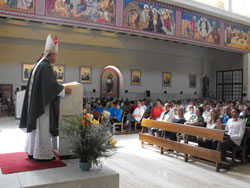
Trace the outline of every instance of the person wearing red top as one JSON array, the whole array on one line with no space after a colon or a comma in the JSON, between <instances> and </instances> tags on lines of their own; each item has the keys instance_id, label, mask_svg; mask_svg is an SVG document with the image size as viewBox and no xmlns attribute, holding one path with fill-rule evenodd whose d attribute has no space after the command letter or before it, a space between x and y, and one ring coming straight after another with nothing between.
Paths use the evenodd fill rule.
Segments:
<instances>
[{"instance_id":1,"label":"person wearing red top","mask_svg":"<svg viewBox=\"0 0 250 188\"><path fill-rule=\"evenodd\" d=\"M156 105L152 110L150 114L150 119L156 119L160 117L162 112L164 111L162 107L161 106L161 100L157 99L156 103L158 103Z\"/></svg>"}]
</instances>

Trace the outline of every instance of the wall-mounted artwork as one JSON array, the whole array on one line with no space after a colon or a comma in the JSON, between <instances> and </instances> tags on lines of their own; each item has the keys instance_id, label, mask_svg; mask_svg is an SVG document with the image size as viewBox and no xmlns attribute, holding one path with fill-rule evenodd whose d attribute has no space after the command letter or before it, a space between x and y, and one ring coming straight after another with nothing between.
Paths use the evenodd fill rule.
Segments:
<instances>
[{"instance_id":1,"label":"wall-mounted artwork","mask_svg":"<svg viewBox=\"0 0 250 188\"><path fill-rule=\"evenodd\" d=\"M0 0L0 9L4 9L16 11L21 12L34 13L34 10L35 0Z\"/></svg>"},{"instance_id":2,"label":"wall-mounted artwork","mask_svg":"<svg viewBox=\"0 0 250 188\"><path fill-rule=\"evenodd\" d=\"M171 85L171 73L169 72L163 72L162 75L162 86L165 87L170 87Z\"/></svg>"},{"instance_id":3,"label":"wall-mounted artwork","mask_svg":"<svg viewBox=\"0 0 250 188\"><path fill-rule=\"evenodd\" d=\"M58 82L64 82L65 80L65 66L63 65L53 65L53 70Z\"/></svg>"},{"instance_id":4,"label":"wall-mounted artwork","mask_svg":"<svg viewBox=\"0 0 250 188\"><path fill-rule=\"evenodd\" d=\"M115 2L116 0L68 0L65 1L61 0L47 0L46 3L46 7L47 15L49 16L65 18L76 19L80 21L92 22L106 24L115 24Z\"/></svg>"},{"instance_id":5,"label":"wall-mounted artwork","mask_svg":"<svg viewBox=\"0 0 250 188\"><path fill-rule=\"evenodd\" d=\"M202 17L189 14L182 12L182 37L194 40L197 40L212 43L216 44L220 44L220 22Z\"/></svg>"},{"instance_id":6,"label":"wall-mounted artwork","mask_svg":"<svg viewBox=\"0 0 250 188\"><path fill-rule=\"evenodd\" d=\"M87 84L91 83L92 77L92 69L91 67L81 66L80 69L80 82L83 83Z\"/></svg>"},{"instance_id":7,"label":"wall-mounted artwork","mask_svg":"<svg viewBox=\"0 0 250 188\"><path fill-rule=\"evenodd\" d=\"M244 49L244 50L249 49L250 49L250 30L241 28L242 27L227 25L225 25L225 45L230 47Z\"/></svg>"},{"instance_id":8,"label":"wall-mounted artwork","mask_svg":"<svg viewBox=\"0 0 250 188\"><path fill-rule=\"evenodd\" d=\"M22 69L22 81L26 82L27 81L28 81L31 71L34 65L35 64L27 63L23 63L22 66L21 71Z\"/></svg>"},{"instance_id":9,"label":"wall-mounted artwork","mask_svg":"<svg viewBox=\"0 0 250 188\"><path fill-rule=\"evenodd\" d=\"M189 74L189 87L192 88L196 88L196 75L192 74Z\"/></svg>"},{"instance_id":10,"label":"wall-mounted artwork","mask_svg":"<svg viewBox=\"0 0 250 188\"><path fill-rule=\"evenodd\" d=\"M141 70L131 70L131 85L141 85Z\"/></svg>"},{"instance_id":11,"label":"wall-mounted artwork","mask_svg":"<svg viewBox=\"0 0 250 188\"><path fill-rule=\"evenodd\" d=\"M154 1L150 1L150 3L146 3L145 1L135 0L124 0L124 26L128 28L139 30L152 32L170 35L175 35L175 26L176 14L175 10L172 10L165 7L159 6L154 5Z\"/></svg>"}]
</instances>

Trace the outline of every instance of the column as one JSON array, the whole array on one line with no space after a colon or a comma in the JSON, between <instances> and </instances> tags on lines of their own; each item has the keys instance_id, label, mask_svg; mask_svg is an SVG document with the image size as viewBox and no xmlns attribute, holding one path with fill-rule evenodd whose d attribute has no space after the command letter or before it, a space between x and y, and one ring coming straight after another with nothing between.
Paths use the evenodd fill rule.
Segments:
<instances>
[{"instance_id":1,"label":"column","mask_svg":"<svg viewBox=\"0 0 250 188\"><path fill-rule=\"evenodd\" d=\"M243 100L250 100L250 53L246 54L244 54L243 57L243 93L247 95L243 97Z\"/></svg>"}]
</instances>

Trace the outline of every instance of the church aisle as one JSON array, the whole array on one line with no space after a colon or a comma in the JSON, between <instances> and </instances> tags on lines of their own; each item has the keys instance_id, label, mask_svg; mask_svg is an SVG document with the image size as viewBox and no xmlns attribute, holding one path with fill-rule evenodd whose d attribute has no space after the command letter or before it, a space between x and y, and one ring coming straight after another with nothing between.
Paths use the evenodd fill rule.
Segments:
<instances>
[{"instance_id":1,"label":"church aisle","mask_svg":"<svg viewBox=\"0 0 250 188\"><path fill-rule=\"evenodd\" d=\"M120 174L120 188L161 188L171 187L175 188L182 187L227 187L249 187L250 183L250 164L233 167L230 171L225 171L221 170L218 174L213 167L194 162L185 163L182 158L180 158L173 156L160 155L159 151L151 148L146 149L142 149L138 138L138 134L127 135L118 135L114 138L118 140L117 147L117 152L110 158L104 160L104 165ZM19 121L12 117L2 117L0 120L0 153L4 153L19 152L24 150L25 139L26 139L24 130L18 129L18 123ZM33 176L37 175L36 179L39 178L39 175L47 173L49 178L49 172L53 172L53 170L43 170L37 171L5 175L0 174L0 187L14 187L19 184L17 176L24 177L26 173ZM77 160L66 160L66 164L71 164L77 168ZM68 173L64 171L63 173Z\"/></svg>"},{"instance_id":2,"label":"church aisle","mask_svg":"<svg viewBox=\"0 0 250 188\"><path fill-rule=\"evenodd\" d=\"M250 183L250 164L233 167L230 171L225 171L222 169L218 174L213 167L196 162L191 162L185 163L183 158L165 154L161 155L159 151L152 148L142 149L139 141L138 134L134 134L132 135L122 135L116 136L118 149L115 155L104 162L105 165L114 170L120 174L120 188L162 188L171 187L175 188L190 187L212 187L210 188L219 187L249 187Z\"/></svg>"}]
</instances>

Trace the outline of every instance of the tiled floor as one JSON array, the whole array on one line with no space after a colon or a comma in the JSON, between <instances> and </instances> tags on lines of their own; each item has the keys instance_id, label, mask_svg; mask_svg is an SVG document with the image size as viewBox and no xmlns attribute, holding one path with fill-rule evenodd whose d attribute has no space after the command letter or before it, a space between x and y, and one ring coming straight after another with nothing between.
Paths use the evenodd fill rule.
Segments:
<instances>
[{"instance_id":1,"label":"tiled floor","mask_svg":"<svg viewBox=\"0 0 250 188\"><path fill-rule=\"evenodd\" d=\"M225 171L221 170L219 173L215 172L215 168L195 162L191 162L185 163L182 158L178 158L174 156L161 155L159 152L153 149L142 149L138 138L138 134L134 134L130 135L123 135L115 136L115 139L118 140L116 153L110 158L104 160L104 165L112 169L120 174L120 188L161 188L171 187L175 188L182 187L228 187L243 187L250 188L250 164L233 167L230 171ZM0 144L0 153L23 151L25 140L25 131L18 129L18 122L12 118L0 118ZM14 178L15 174L11 174L8 179L5 175L0 175L0 187L4 187L2 185L15 185L16 182ZM41 172L35 171L33 172L27 172L34 177L38 179ZM47 176L50 177L50 170L47 171ZM20 178L24 173L18 173Z\"/></svg>"}]
</instances>

